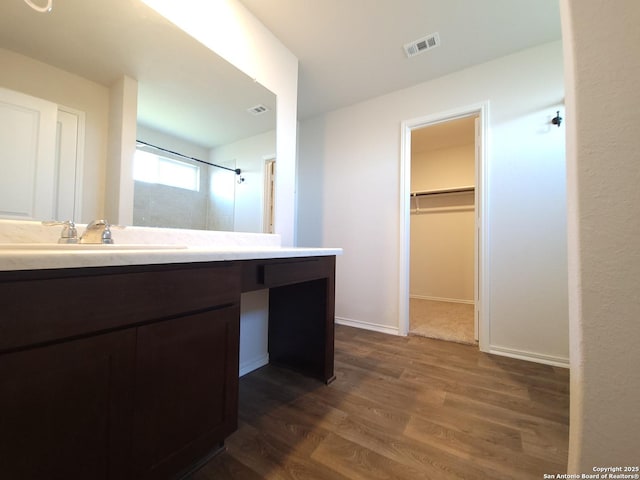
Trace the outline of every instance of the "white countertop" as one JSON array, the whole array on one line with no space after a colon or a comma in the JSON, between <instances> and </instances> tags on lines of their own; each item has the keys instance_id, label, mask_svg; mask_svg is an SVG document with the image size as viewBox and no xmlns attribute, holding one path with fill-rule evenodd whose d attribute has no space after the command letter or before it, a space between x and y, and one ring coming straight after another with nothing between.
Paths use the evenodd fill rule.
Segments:
<instances>
[{"instance_id":1,"label":"white countertop","mask_svg":"<svg viewBox=\"0 0 640 480\"><path fill-rule=\"evenodd\" d=\"M142 245L138 246L122 245L97 246L93 248L82 245L78 248L57 249L47 248L40 249L36 247L11 249L8 245L0 246L0 271L72 268L157 264L185 263L299 257L341 255L342 248L306 248L263 246L227 246L221 247L187 246L166 246Z\"/></svg>"},{"instance_id":2,"label":"white countertop","mask_svg":"<svg viewBox=\"0 0 640 480\"><path fill-rule=\"evenodd\" d=\"M308 248L282 247L280 235L268 234L143 227L118 227L112 231L115 245L99 245L81 244L69 245L57 243L62 227L45 226L41 222L0 219L0 271L9 271L93 267L225 261L314 256L342 255L342 248ZM79 233L84 229L85 225L77 225Z\"/></svg>"}]
</instances>

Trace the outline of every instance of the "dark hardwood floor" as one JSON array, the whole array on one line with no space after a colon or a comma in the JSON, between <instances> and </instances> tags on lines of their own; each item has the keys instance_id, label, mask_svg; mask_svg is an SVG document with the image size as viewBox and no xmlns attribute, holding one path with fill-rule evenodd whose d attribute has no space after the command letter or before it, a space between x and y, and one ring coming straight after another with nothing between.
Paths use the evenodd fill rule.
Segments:
<instances>
[{"instance_id":1,"label":"dark hardwood floor","mask_svg":"<svg viewBox=\"0 0 640 480\"><path fill-rule=\"evenodd\" d=\"M542 479L544 473L566 473L568 437L569 370L480 353L476 347L418 337L398 337L336 325L336 380L329 386L282 369L267 366L240 379L240 427L226 442L227 449L193 475L192 480L239 479Z\"/></svg>"}]
</instances>

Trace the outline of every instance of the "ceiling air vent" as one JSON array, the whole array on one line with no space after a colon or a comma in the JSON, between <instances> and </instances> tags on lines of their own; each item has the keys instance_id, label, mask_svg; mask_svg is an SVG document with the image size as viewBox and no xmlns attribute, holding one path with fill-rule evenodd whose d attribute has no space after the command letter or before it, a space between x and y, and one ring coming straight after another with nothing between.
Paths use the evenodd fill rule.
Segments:
<instances>
[{"instance_id":1,"label":"ceiling air vent","mask_svg":"<svg viewBox=\"0 0 640 480\"><path fill-rule=\"evenodd\" d=\"M247 111L251 114L255 116L260 115L269 111L269 108L261 104L257 105L247 109Z\"/></svg>"},{"instance_id":2,"label":"ceiling air vent","mask_svg":"<svg viewBox=\"0 0 640 480\"><path fill-rule=\"evenodd\" d=\"M439 33L433 33L414 41L404 45L404 49L407 57L412 57L418 54L422 53L426 51L434 48L440 45Z\"/></svg>"}]
</instances>

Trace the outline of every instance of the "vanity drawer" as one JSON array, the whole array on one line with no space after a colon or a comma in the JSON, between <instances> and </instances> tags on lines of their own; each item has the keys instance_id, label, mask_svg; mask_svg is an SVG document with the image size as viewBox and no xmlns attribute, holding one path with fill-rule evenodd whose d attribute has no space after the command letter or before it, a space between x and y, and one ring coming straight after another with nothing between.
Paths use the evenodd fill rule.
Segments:
<instances>
[{"instance_id":1,"label":"vanity drawer","mask_svg":"<svg viewBox=\"0 0 640 480\"><path fill-rule=\"evenodd\" d=\"M326 278L334 276L335 257L301 257L301 258L277 260L257 260L244 263L243 270L243 291L248 291L267 288L272 288Z\"/></svg>"},{"instance_id":2,"label":"vanity drawer","mask_svg":"<svg viewBox=\"0 0 640 480\"><path fill-rule=\"evenodd\" d=\"M205 264L160 265L72 269L48 271L15 272L7 278L0 277L0 303L2 310L0 320L0 352L8 350L101 332L168 318L187 313L205 310L240 302L240 267L230 262L216 262Z\"/></svg>"},{"instance_id":3,"label":"vanity drawer","mask_svg":"<svg viewBox=\"0 0 640 480\"><path fill-rule=\"evenodd\" d=\"M274 287L309 281L327 276L325 265L321 259L307 259L307 260L291 263L274 263L263 266L263 282L266 287Z\"/></svg>"}]
</instances>

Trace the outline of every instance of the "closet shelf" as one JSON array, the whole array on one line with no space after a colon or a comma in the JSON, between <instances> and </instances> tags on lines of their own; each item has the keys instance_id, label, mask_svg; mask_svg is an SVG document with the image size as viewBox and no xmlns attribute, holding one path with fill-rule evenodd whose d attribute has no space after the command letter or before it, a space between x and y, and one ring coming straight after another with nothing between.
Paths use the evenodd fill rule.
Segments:
<instances>
[{"instance_id":1,"label":"closet shelf","mask_svg":"<svg viewBox=\"0 0 640 480\"><path fill-rule=\"evenodd\" d=\"M465 186L449 188L428 190L412 192L410 193L411 197L416 197L434 195L450 194L459 193L473 192L476 188L472 185L470 186Z\"/></svg>"}]
</instances>

